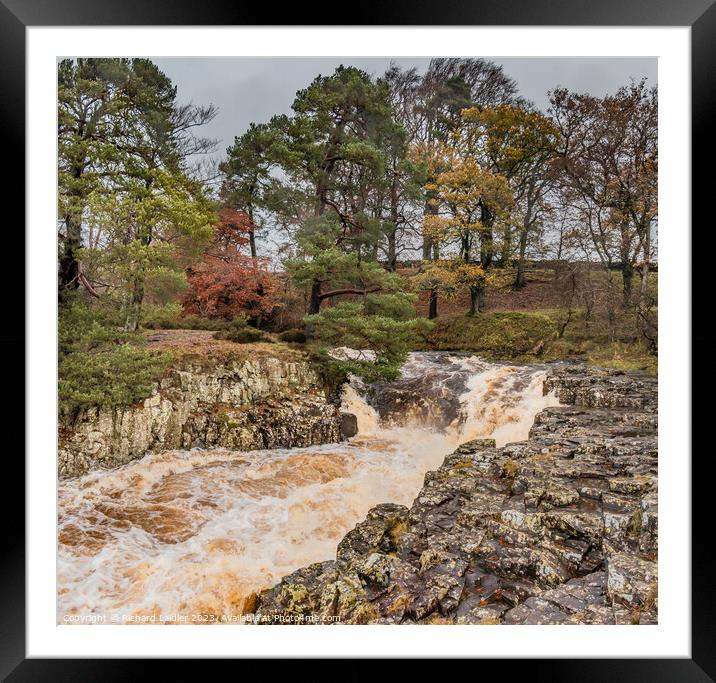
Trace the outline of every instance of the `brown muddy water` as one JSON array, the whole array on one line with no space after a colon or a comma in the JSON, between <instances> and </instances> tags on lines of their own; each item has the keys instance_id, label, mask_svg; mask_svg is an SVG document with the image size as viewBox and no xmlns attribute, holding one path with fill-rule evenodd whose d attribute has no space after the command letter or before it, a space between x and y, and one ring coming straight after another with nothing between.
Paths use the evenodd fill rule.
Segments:
<instances>
[{"instance_id":1,"label":"brown muddy water","mask_svg":"<svg viewBox=\"0 0 716 683\"><path fill-rule=\"evenodd\" d=\"M375 504L388 502L410 505L420 489L426 472L437 467L458 444L476 438L494 438L498 445L526 439L536 413L559 402L554 396L541 394L545 369L487 363L477 358L440 353L414 353L396 382L368 387L355 380L343 390L343 409L358 416L358 435L346 442L300 449L234 452L217 449L153 453L116 470L96 472L59 484L57 623L86 623L89 614L95 623L231 623L249 608L255 592L268 587L301 566L334 558L337 543Z\"/></svg>"}]
</instances>

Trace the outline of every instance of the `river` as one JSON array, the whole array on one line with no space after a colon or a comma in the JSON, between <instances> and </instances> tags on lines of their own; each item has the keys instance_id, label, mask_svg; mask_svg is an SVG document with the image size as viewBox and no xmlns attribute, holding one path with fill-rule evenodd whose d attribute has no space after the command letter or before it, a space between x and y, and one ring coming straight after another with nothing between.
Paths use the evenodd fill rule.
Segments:
<instances>
[{"instance_id":1,"label":"river","mask_svg":"<svg viewBox=\"0 0 716 683\"><path fill-rule=\"evenodd\" d=\"M236 452L217 449L197 449L151 454L113 471L99 471L60 483L58 501L58 623L222 623L245 612L255 592L272 585L299 567L334 558L337 543L375 504L389 502L409 505L419 490L426 472L439 466L445 456L459 444L475 438L494 438L498 445L526 439L536 413L558 401L542 394L544 368L488 363L476 357L430 352L411 354L396 382L367 386L355 379L343 389L343 409L358 416L358 434L348 441L309 448Z\"/></svg>"}]
</instances>

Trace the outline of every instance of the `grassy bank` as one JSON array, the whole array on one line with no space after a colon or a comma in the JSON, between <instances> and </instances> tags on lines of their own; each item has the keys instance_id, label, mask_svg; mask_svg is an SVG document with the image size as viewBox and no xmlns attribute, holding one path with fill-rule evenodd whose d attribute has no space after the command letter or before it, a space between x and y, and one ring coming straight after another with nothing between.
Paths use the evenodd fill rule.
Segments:
<instances>
[{"instance_id":1,"label":"grassy bank","mask_svg":"<svg viewBox=\"0 0 716 683\"><path fill-rule=\"evenodd\" d=\"M248 328L243 321L230 322L192 318L187 320L184 327L175 318L148 324L149 328L130 333L123 331L121 322L99 306L91 307L77 301L61 306L58 330L58 405L60 418L65 421L71 420L80 412L89 408L119 408L135 404L147 398L170 368L187 364L211 366L221 362L236 362L269 355L292 360L305 356L294 346L280 340L280 336Z\"/></svg>"},{"instance_id":2,"label":"grassy bank","mask_svg":"<svg viewBox=\"0 0 716 683\"><path fill-rule=\"evenodd\" d=\"M474 352L488 359L533 362L563 359L580 359L591 365L626 370L642 370L652 375L657 375L658 357L649 350L647 343L638 339L618 338L610 339L602 323L584 319L584 311L573 312L569 324L564 325L566 311L552 308L540 311L526 312L502 311L484 313L476 316L450 315L436 319L433 331L418 342L415 348Z\"/></svg>"},{"instance_id":3,"label":"grassy bank","mask_svg":"<svg viewBox=\"0 0 716 683\"><path fill-rule=\"evenodd\" d=\"M553 320L542 314L510 312L495 312L471 316L450 315L438 318L432 331L425 336L425 349L438 350L471 351L492 359L513 359L525 356L539 356L557 335L557 327Z\"/></svg>"}]
</instances>

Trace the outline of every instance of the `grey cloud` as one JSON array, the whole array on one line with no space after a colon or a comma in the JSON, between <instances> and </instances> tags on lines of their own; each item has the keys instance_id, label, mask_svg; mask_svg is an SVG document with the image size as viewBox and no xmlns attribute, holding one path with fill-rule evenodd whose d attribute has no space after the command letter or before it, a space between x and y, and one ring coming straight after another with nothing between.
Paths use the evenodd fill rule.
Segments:
<instances>
[{"instance_id":1,"label":"grey cloud","mask_svg":"<svg viewBox=\"0 0 716 683\"><path fill-rule=\"evenodd\" d=\"M179 101L200 104L212 103L220 109L217 117L205 127L203 134L219 140L216 156L223 157L226 147L253 122L263 122L280 113L289 113L296 91L307 86L317 74L329 74L340 64L356 66L374 75L382 75L392 60L406 68L415 67L424 72L430 58L242 58L163 58L152 58L178 87ZM600 96L613 92L620 86L645 77L651 85L657 83L657 58L617 58L605 57L583 58L492 58L504 66L506 72L519 83L521 94L542 109L548 106L548 91L559 86Z\"/></svg>"}]
</instances>

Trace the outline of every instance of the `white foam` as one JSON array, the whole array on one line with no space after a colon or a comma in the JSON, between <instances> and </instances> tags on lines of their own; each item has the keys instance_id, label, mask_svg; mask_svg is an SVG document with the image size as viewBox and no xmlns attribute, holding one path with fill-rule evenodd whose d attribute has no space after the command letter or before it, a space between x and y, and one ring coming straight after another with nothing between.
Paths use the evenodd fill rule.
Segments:
<instances>
[{"instance_id":1,"label":"white foam","mask_svg":"<svg viewBox=\"0 0 716 683\"><path fill-rule=\"evenodd\" d=\"M302 566L334 558L337 543L376 503L391 502L409 505L422 486L425 471L436 468L460 442L479 437L494 437L500 444L526 438L536 412L557 400L542 394L543 371L488 364L476 358L442 358L439 372L434 367L435 354L412 354L403 372L406 377L434 371L436 385L442 385L456 372L465 374L465 390L459 397L461 417L441 433L429 425L412 423L382 428L378 414L361 395L359 381L344 388L343 409L357 415L359 434L347 442L301 449L236 452L214 449L153 453L114 471L93 473L61 484L59 491L60 541L58 556L58 621L66 614L189 615L200 613L219 617L240 614L246 597Z\"/></svg>"}]
</instances>

